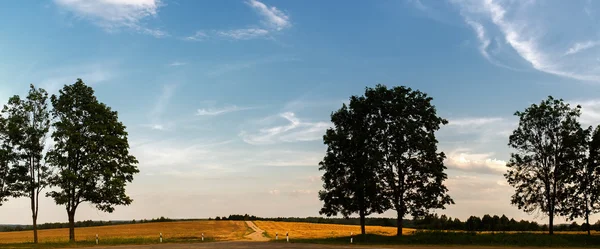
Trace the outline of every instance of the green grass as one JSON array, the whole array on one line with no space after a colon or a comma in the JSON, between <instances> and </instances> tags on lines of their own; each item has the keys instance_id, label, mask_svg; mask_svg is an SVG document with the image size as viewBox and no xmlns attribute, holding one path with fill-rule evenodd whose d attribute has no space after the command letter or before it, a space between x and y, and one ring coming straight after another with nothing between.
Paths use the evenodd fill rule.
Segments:
<instances>
[{"instance_id":1,"label":"green grass","mask_svg":"<svg viewBox=\"0 0 600 249\"><path fill-rule=\"evenodd\" d=\"M48 248L67 248L88 247L92 247L96 246L95 240L87 241L77 241L73 243L65 242L51 242L35 244L31 243L0 244L0 249L9 248L37 248L41 249ZM141 238L113 238L109 239L99 240L98 246L131 245L158 244L160 243L159 239ZM163 239L163 243L201 243L202 241L201 237L177 237L175 238ZM214 239L205 237L203 242L210 242L214 241Z\"/></svg>"},{"instance_id":2,"label":"green grass","mask_svg":"<svg viewBox=\"0 0 600 249\"><path fill-rule=\"evenodd\" d=\"M400 237L375 235L371 234L354 236L354 244L363 245L468 245L491 246L514 246L543 247L591 247L600 248L600 236L590 236L583 234L557 234L551 235L543 234L521 233L507 233L485 234L442 232L418 232L413 235L407 235ZM350 237L339 237L337 238L315 239L290 239L291 243L343 244L350 244ZM285 243L285 240L280 240L273 243Z\"/></svg>"}]
</instances>

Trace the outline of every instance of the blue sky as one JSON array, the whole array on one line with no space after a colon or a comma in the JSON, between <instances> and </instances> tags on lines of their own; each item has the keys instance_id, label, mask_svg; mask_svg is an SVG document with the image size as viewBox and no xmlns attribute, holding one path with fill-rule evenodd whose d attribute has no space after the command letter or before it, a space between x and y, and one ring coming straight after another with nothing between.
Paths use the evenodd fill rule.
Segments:
<instances>
[{"instance_id":1,"label":"blue sky","mask_svg":"<svg viewBox=\"0 0 600 249\"><path fill-rule=\"evenodd\" d=\"M509 159L508 135L517 123L512 113L552 95L583 106L582 122L587 125L600 124L600 53L597 19L598 4L586 1L444 0L315 1L234 0L218 1L145 0L54 0L50 1L3 1L0 6L0 100L15 94L25 94L29 82L55 93L62 86L81 78L95 89L99 99L116 110L128 129L132 153L139 159L141 172L127 190L135 202L108 215L83 204L75 219L136 219L166 216L175 218L224 216L233 213L249 213L261 216L317 216L321 205L317 197L321 184L318 163L324 155L323 134L330 125L329 115L352 95L363 93L365 87L381 83L389 86L404 85L426 92L433 97L440 115L451 122L438 133L441 149L447 154L448 186L456 204L440 212L465 220L469 215L506 214L511 217L544 221L543 216L527 215L510 204L511 189L502 177L505 161ZM30 213L22 211L28 204L26 199L13 199L0 208L0 223L30 223ZM67 220L64 209L46 198L42 202L40 222Z\"/></svg>"}]
</instances>

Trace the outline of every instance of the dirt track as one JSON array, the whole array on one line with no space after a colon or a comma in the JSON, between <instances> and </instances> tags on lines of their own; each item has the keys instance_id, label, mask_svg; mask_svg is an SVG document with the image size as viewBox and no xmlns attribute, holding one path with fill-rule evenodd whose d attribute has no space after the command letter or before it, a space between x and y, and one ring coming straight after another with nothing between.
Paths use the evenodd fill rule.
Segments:
<instances>
[{"instance_id":1,"label":"dirt track","mask_svg":"<svg viewBox=\"0 0 600 249\"><path fill-rule=\"evenodd\" d=\"M268 241L269 239L263 236L263 234L264 230L261 229L254 224L254 222L250 221L246 221L247 226L254 230L254 233L250 234L244 237L251 239L253 241Z\"/></svg>"}]
</instances>

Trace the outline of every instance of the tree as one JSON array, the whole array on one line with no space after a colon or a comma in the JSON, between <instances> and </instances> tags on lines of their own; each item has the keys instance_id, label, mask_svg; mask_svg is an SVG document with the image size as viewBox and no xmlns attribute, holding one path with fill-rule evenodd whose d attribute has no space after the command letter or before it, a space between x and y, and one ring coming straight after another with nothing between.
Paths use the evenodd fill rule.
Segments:
<instances>
[{"instance_id":1,"label":"tree","mask_svg":"<svg viewBox=\"0 0 600 249\"><path fill-rule=\"evenodd\" d=\"M17 157L13 150L13 146L8 136L8 124L7 119L0 115L0 206L7 201L8 201L8 197L14 196L13 185L15 180L12 171L13 164L17 161Z\"/></svg>"},{"instance_id":2,"label":"tree","mask_svg":"<svg viewBox=\"0 0 600 249\"><path fill-rule=\"evenodd\" d=\"M346 218L355 213L359 213L361 226L361 233L365 235L365 217L372 213L383 213L388 207L380 177L382 173L378 163L373 156L374 149L370 130L374 127L368 121L369 110L364 97L351 96L349 106L343 103L342 108L331 114L331 120L334 126L326 131L323 140L327 148L325 157L319 164L319 170L325 171L322 177L324 190L319 191L319 199L325 203L319 213L331 216L340 213Z\"/></svg>"},{"instance_id":3,"label":"tree","mask_svg":"<svg viewBox=\"0 0 600 249\"><path fill-rule=\"evenodd\" d=\"M47 180L50 173L48 168L43 161L46 136L49 130L50 124L50 116L48 108L48 93L43 89L31 85L27 98L22 100L18 95L11 97L2 112L7 117L7 136L13 146L13 152L17 159L12 171L15 182L13 186L14 195L18 197L23 196L29 198L33 224L34 243L38 243L37 225L37 221L39 210L39 196L41 192L47 185Z\"/></svg>"},{"instance_id":4,"label":"tree","mask_svg":"<svg viewBox=\"0 0 600 249\"><path fill-rule=\"evenodd\" d=\"M555 99L551 95L539 104L533 104L522 112L518 111L514 114L519 117L519 125L509 137L509 146L517 151L511 154L510 160L507 164L508 170L504 175L510 185L516 188L511 200L512 204L528 213L539 211L549 216L549 233L553 235L553 220L555 215L563 215L566 210L565 206L568 193L567 186L572 183L572 175L577 159L577 154L579 150L579 133L581 129L578 119L581 107L572 108L561 99Z\"/></svg>"},{"instance_id":5,"label":"tree","mask_svg":"<svg viewBox=\"0 0 600 249\"><path fill-rule=\"evenodd\" d=\"M420 216L428 213L429 209L444 209L446 204L454 204L453 200L446 194L448 190L442 182L448 178L444 172L446 168L443 163L445 156L443 152L437 153L437 140L434 133L443 125L449 122L437 115L435 106L430 103L433 99L423 92L402 86L394 87L389 89L384 85L378 85L374 88L367 88L365 93L368 111L368 122L372 128L372 136L377 149L372 156L377 159L378 163L383 170L386 195L391 207L397 212L397 236L402 236L403 218L407 215Z\"/></svg>"},{"instance_id":6,"label":"tree","mask_svg":"<svg viewBox=\"0 0 600 249\"><path fill-rule=\"evenodd\" d=\"M592 126L585 130L580 130L580 138L583 142L577 144L582 145L574 174L572 173L574 184L571 185L571 190L567 196L568 200L567 204L568 206L569 221L581 217L585 219L585 224L589 224L589 215L600 212L600 125L592 132ZM585 227L589 235L591 235L590 226L586 225Z\"/></svg>"},{"instance_id":7,"label":"tree","mask_svg":"<svg viewBox=\"0 0 600 249\"><path fill-rule=\"evenodd\" d=\"M129 154L129 146L125 126L118 119L117 112L97 100L91 87L86 85L79 79L72 85L65 85L59 92L59 96L54 95L50 98L53 106L52 116L56 120L53 124L54 130L52 137L55 143L54 148L47 153L47 162L55 172L50 179L50 185L58 189L48 193L58 205L66 205L69 222L69 241L75 241L74 228L74 218L77 207L83 202L94 204L97 209L106 212L113 212L115 205L131 205L132 199L124 193L126 184L133 181L133 175L139 172L136 158Z\"/></svg>"},{"instance_id":8,"label":"tree","mask_svg":"<svg viewBox=\"0 0 600 249\"><path fill-rule=\"evenodd\" d=\"M506 231L510 228L508 228L509 221L508 217L503 214L501 218L500 216L500 222L499 220L500 227L499 225L500 229L498 230Z\"/></svg>"}]
</instances>

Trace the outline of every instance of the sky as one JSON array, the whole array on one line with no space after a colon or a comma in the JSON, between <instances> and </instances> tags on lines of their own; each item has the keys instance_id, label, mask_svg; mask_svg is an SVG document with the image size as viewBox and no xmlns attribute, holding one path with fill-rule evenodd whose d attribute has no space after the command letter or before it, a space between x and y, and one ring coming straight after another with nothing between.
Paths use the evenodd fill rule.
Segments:
<instances>
[{"instance_id":1,"label":"sky","mask_svg":"<svg viewBox=\"0 0 600 249\"><path fill-rule=\"evenodd\" d=\"M65 84L73 84L78 77L94 89L99 100L118 111L120 120L127 126L132 153L139 161L140 172L126 190L134 201L130 206L118 206L113 213L103 213L84 203L76 212L76 220L125 220L164 217L177 218L202 218L246 213L266 217L291 216L317 216L322 205L317 194L322 187L318 165L326 150L321 137L331 125L330 114L348 102L350 95L362 95L366 87L384 84L390 87L403 85L425 92L433 98L439 115L450 121L437 134L439 149L445 153L448 179L445 183L456 204L435 212L464 220L471 215L495 214L545 223L547 218L539 214L527 214L509 203L514 191L503 177L510 154L508 136L518 123L513 114L551 95L582 106L581 122L586 126L600 124L600 36L598 29L600 3L589 0L555 1L529 0L427 0L315 1L235 0L211 1L157 0L52 0L48 1L1 1L0 9L0 102L15 94L24 95L31 83L54 94ZM31 224L27 199L11 199L0 208L0 223ZM48 198L42 198L38 222L67 222L66 210ZM395 217L393 211L376 216Z\"/></svg>"}]
</instances>

